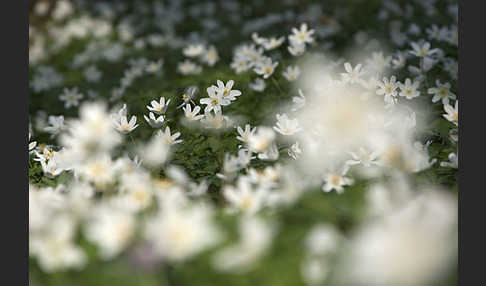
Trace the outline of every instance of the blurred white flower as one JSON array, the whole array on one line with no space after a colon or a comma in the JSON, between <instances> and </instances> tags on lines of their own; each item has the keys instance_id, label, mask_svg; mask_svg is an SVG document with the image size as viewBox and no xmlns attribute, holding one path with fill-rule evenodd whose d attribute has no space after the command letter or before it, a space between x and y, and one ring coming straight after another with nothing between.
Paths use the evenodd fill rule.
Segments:
<instances>
[{"instance_id":1,"label":"blurred white flower","mask_svg":"<svg viewBox=\"0 0 486 286\"><path fill-rule=\"evenodd\" d=\"M256 78L254 82L250 82L249 84L249 88L255 91L260 92L264 91L264 90L266 87L265 81L263 79L259 78Z\"/></svg>"},{"instance_id":2,"label":"blurred white flower","mask_svg":"<svg viewBox=\"0 0 486 286\"><path fill-rule=\"evenodd\" d=\"M251 183L247 177L239 176L237 183L237 188L229 185L223 187L223 195L225 199L230 205L232 208L242 212L242 213L252 215L259 211L263 206L267 193L266 189L260 188L261 187L254 188Z\"/></svg>"},{"instance_id":3,"label":"blurred white flower","mask_svg":"<svg viewBox=\"0 0 486 286\"><path fill-rule=\"evenodd\" d=\"M289 136L294 134L302 130L302 129L299 125L298 119L289 119L287 115L285 114L282 115L278 114L276 115L277 121L276 126L273 127L273 129L283 135Z\"/></svg>"},{"instance_id":4,"label":"blurred white flower","mask_svg":"<svg viewBox=\"0 0 486 286\"><path fill-rule=\"evenodd\" d=\"M458 156L454 153L450 153L448 156L448 161L441 162L440 165L442 167L458 168Z\"/></svg>"},{"instance_id":5,"label":"blurred white flower","mask_svg":"<svg viewBox=\"0 0 486 286\"><path fill-rule=\"evenodd\" d=\"M175 262L186 260L199 253L209 247L211 247L221 239L221 234L212 221L212 213L208 206L204 205L197 205L188 208L174 207L163 209L154 217L148 221L145 230L145 237L153 243L155 253L163 259Z\"/></svg>"},{"instance_id":6,"label":"blurred white flower","mask_svg":"<svg viewBox=\"0 0 486 286\"><path fill-rule=\"evenodd\" d=\"M244 131L240 126L237 127L237 131L239 135L235 138L245 143L248 143L249 137L254 134L255 134L256 130L256 127L253 128L252 129L250 124L247 124L246 123Z\"/></svg>"},{"instance_id":7,"label":"blurred white flower","mask_svg":"<svg viewBox=\"0 0 486 286\"><path fill-rule=\"evenodd\" d=\"M256 63L255 67L254 68L255 73L262 75L264 79L265 79L272 75L275 69L278 65L280 63L276 62L272 62L272 58L266 57L265 58Z\"/></svg>"},{"instance_id":8,"label":"blurred white flower","mask_svg":"<svg viewBox=\"0 0 486 286\"><path fill-rule=\"evenodd\" d=\"M241 273L250 270L252 265L260 258L271 245L271 241L276 231L276 227L272 224L256 216L242 218L239 225L240 241L234 245L224 248L215 254L212 261L215 268L220 271Z\"/></svg>"},{"instance_id":9,"label":"blurred white flower","mask_svg":"<svg viewBox=\"0 0 486 286\"><path fill-rule=\"evenodd\" d=\"M410 53L418 57L424 58L429 57L433 55L438 52L438 49L430 49L430 43L426 42L425 42L422 44L417 43L415 42L411 42L412 50L411 49Z\"/></svg>"},{"instance_id":10,"label":"blurred white flower","mask_svg":"<svg viewBox=\"0 0 486 286\"><path fill-rule=\"evenodd\" d=\"M205 48L204 45L200 44L196 44L192 45L189 45L185 48L183 50L183 54L188 57L195 57L199 56L205 52Z\"/></svg>"},{"instance_id":11,"label":"blurred white flower","mask_svg":"<svg viewBox=\"0 0 486 286\"><path fill-rule=\"evenodd\" d=\"M63 91L63 95L62 93L59 97L61 101L64 101L64 104L65 108L69 108L73 106L78 106L79 102L83 97L83 94L79 93L77 87L75 87L71 89L65 88Z\"/></svg>"},{"instance_id":12,"label":"blurred white flower","mask_svg":"<svg viewBox=\"0 0 486 286\"><path fill-rule=\"evenodd\" d=\"M259 127L258 127L255 133L250 135L248 139L248 146L251 151L258 152L263 152L268 148L269 148L275 138L275 133L271 128L263 126Z\"/></svg>"},{"instance_id":13,"label":"blurred white flower","mask_svg":"<svg viewBox=\"0 0 486 286\"><path fill-rule=\"evenodd\" d=\"M362 75L363 77L364 71L361 69L362 67L361 63L357 65L353 68L350 63L346 62L344 65L346 72L347 73L341 73L341 76L344 82L352 84L354 83L358 83L361 79Z\"/></svg>"},{"instance_id":14,"label":"blurred white flower","mask_svg":"<svg viewBox=\"0 0 486 286\"><path fill-rule=\"evenodd\" d=\"M87 222L84 229L84 233L88 239L96 244L100 249L100 256L104 259L112 259L126 248L134 235L135 227L135 219L131 214L118 209L102 206L97 208L90 214L90 218Z\"/></svg>"},{"instance_id":15,"label":"blurred white flower","mask_svg":"<svg viewBox=\"0 0 486 286\"><path fill-rule=\"evenodd\" d=\"M345 176L349 168L345 167L341 169L343 170L336 170L328 171L323 177L323 178L325 182L323 186L322 185L322 190L325 192L329 192L334 189L339 194L343 193L344 189L344 186L347 186L353 184L354 180Z\"/></svg>"},{"instance_id":16,"label":"blurred white flower","mask_svg":"<svg viewBox=\"0 0 486 286\"><path fill-rule=\"evenodd\" d=\"M171 134L171 131L169 126L167 126L164 131L160 130L156 133L156 136L163 142L168 145L172 145L177 144L182 142L184 140L178 139L182 133L178 132Z\"/></svg>"},{"instance_id":17,"label":"blurred white flower","mask_svg":"<svg viewBox=\"0 0 486 286\"><path fill-rule=\"evenodd\" d=\"M51 137L52 138L58 134L62 131L65 130L66 126L64 124L64 116L60 115L62 116L50 116L48 117L48 121L49 125L44 128L44 132L45 131L49 133L52 134Z\"/></svg>"},{"instance_id":18,"label":"blurred white flower","mask_svg":"<svg viewBox=\"0 0 486 286\"><path fill-rule=\"evenodd\" d=\"M178 64L177 69L181 74L186 75L191 75L200 74L202 70L201 66L200 66L189 60L184 60L186 61L181 62Z\"/></svg>"},{"instance_id":19,"label":"blurred white flower","mask_svg":"<svg viewBox=\"0 0 486 286\"><path fill-rule=\"evenodd\" d=\"M102 72L95 66L89 66L84 70L83 74L85 78L88 82L99 82L102 76Z\"/></svg>"},{"instance_id":20,"label":"blurred white flower","mask_svg":"<svg viewBox=\"0 0 486 286\"><path fill-rule=\"evenodd\" d=\"M272 50L277 48L285 41L285 37L275 38L276 37L272 37L268 39L265 39L262 44L266 51L267 50Z\"/></svg>"},{"instance_id":21,"label":"blurred white flower","mask_svg":"<svg viewBox=\"0 0 486 286\"><path fill-rule=\"evenodd\" d=\"M289 81L294 81L298 79L301 73L300 68L297 66L288 66L287 69L281 74Z\"/></svg>"},{"instance_id":22,"label":"blurred white flower","mask_svg":"<svg viewBox=\"0 0 486 286\"><path fill-rule=\"evenodd\" d=\"M146 145L139 148L138 153L143 161L143 163L151 167L155 167L165 163L169 156L169 147L167 143L157 136L154 136ZM158 131L161 132L161 130Z\"/></svg>"}]
</instances>

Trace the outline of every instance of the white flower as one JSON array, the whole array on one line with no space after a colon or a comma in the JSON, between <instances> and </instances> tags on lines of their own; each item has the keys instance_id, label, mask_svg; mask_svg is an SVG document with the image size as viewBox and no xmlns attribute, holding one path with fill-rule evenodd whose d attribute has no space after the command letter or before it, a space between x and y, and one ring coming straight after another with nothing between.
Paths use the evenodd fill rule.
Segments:
<instances>
[{"instance_id":1,"label":"white flower","mask_svg":"<svg viewBox=\"0 0 486 286\"><path fill-rule=\"evenodd\" d=\"M204 53L205 49L204 45L200 44L196 44L194 45L189 45L183 50L183 54L188 57L195 57L199 56Z\"/></svg>"},{"instance_id":2,"label":"white flower","mask_svg":"<svg viewBox=\"0 0 486 286\"><path fill-rule=\"evenodd\" d=\"M72 218L66 215L60 215L55 217L49 222L50 226L46 229L46 233L43 235L35 235L29 237L29 250L30 254L36 257L40 267L44 271L49 273L65 269L73 268L74 269L80 269L87 263L87 257L83 250L74 243L73 238L75 231L75 224Z\"/></svg>"},{"instance_id":3,"label":"white flower","mask_svg":"<svg viewBox=\"0 0 486 286\"><path fill-rule=\"evenodd\" d=\"M344 65L346 72L347 73L341 73L342 78L344 82L353 84L354 83L358 83L361 79L364 73L365 72L361 69L362 65L360 64L356 65L353 70L353 68L350 63L346 62Z\"/></svg>"},{"instance_id":4,"label":"white flower","mask_svg":"<svg viewBox=\"0 0 486 286\"><path fill-rule=\"evenodd\" d=\"M32 142L29 142L29 150L29 154L32 153L37 144L37 142L36 141L32 141ZM29 131L29 141L30 141L31 137L31 133Z\"/></svg>"},{"instance_id":5,"label":"white flower","mask_svg":"<svg viewBox=\"0 0 486 286\"><path fill-rule=\"evenodd\" d=\"M421 58L429 57L438 52L438 49L430 49L430 43L426 42L420 45L419 43L413 42L411 43L412 49L410 52L412 54L418 57L423 57Z\"/></svg>"},{"instance_id":6,"label":"white flower","mask_svg":"<svg viewBox=\"0 0 486 286\"><path fill-rule=\"evenodd\" d=\"M64 88L63 92L64 93L59 96L60 100L64 101L65 102L64 104L65 108L69 108L73 106L77 106L78 105L80 100L83 98L83 94L79 93L77 87L71 88L73 89Z\"/></svg>"},{"instance_id":7,"label":"white flower","mask_svg":"<svg viewBox=\"0 0 486 286\"><path fill-rule=\"evenodd\" d=\"M340 268L335 274L336 281L331 285L372 285L376 286L397 285L429 285L457 263L457 199L453 199L446 194L433 190L416 190L422 195L411 201L402 203L399 209L394 211L383 219L374 220L358 231L350 240L349 247L340 260L345 267Z\"/></svg>"},{"instance_id":8,"label":"white flower","mask_svg":"<svg viewBox=\"0 0 486 286\"><path fill-rule=\"evenodd\" d=\"M241 148L238 152L238 158L237 156L238 163L241 168L243 168L247 167L247 166L254 157L252 156L252 152L245 148Z\"/></svg>"},{"instance_id":9,"label":"white flower","mask_svg":"<svg viewBox=\"0 0 486 286\"><path fill-rule=\"evenodd\" d=\"M340 236L338 232L332 225L326 224L321 223L313 227L309 233L306 238L305 243L306 248L310 255L315 256L319 256L328 254L333 252L338 246Z\"/></svg>"},{"instance_id":10,"label":"white flower","mask_svg":"<svg viewBox=\"0 0 486 286\"><path fill-rule=\"evenodd\" d=\"M63 76L54 69L54 68L46 66L42 66L38 68L38 73L34 76L32 81L30 84L36 93L37 92L47 90L53 87L56 87L61 85L63 81Z\"/></svg>"},{"instance_id":11,"label":"white flower","mask_svg":"<svg viewBox=\"0 0 486 286\"><path fill-rule=\"evenodd\" d=\"M237 127L237 131L239 135L235 138L245 143L248 143L249 137L255 133L256 131L256 127L255 127L252 129L249 123L245 125L245 130L244 130L239 126Z\"/></svg>"},{"instance_id":12,"label":"white flower","mask_svg":"<svg viewBox=\"0 0 486 286\"><path fill-rule=\"evenodd\" d=\"M164 114L165 114L166 111L170 102L170 99L167 100L163 97L161 97L159 101L160 102L158 102L154 100L151 101L151 106L147 106L147 109L152 112L159 115Z\"/></svg>"},{"instance_id":13,"label":"white flower","mask_svg":"<svg viewBox=\"0 0 486 286\"><path fill-rule=\"evenodd\" d=\"M161 138L166 144L171 145L177 144L182 142L182 140L181 139L177 140L178 136L179 138L181 134L180 132L177 132L171 135L171 131L169 126L168 125L163 133L162 130L159 130L156 135L157 136Z\"/></svg>"},{"instance_id":14,"label":"white flower","mask_svg":"<svg viewBox=\"0 0 486 286\"><path fill-rule=\"evenodd\" d=\"M297 159L300 155L302 152L299 142L297 142L293 144L288 151L288 155L294 159L297 160Z\"/></svg>"},{"instance_id":15,"label":"white flower","mask_svg":"<svg viewBox=\"0 0 486 286\"><path fill-rule=\"evenodd\" d=\"M61 167L60 156L58 152L55 152L50 159L43 160L39 160L41 164L42 168L43 171L46 176L50 178L53 178L61 174L65 169Z\"/></svg>"},{"instance_id":16,"label":"white flower","mask_svg":"<svg viewBox=\"0 0 486 286\"><path fill-rule=\"evenodd\" d=\"M299 125L298 119L289 119L287 115L285 114L282 115L278 114L276 116L277 120L276 127L274 125L273 129L283 135L289 136L294 134L302 130L302 129Z\"/></svg>"},{"instance_id":17,"label":"white flower","mask_svg":"<svg viewBox=\"0 0 486 286\"><path fill-rule=\"evenodd\" d=\"M252 66L245 58L241 57L238 57L234 59L230 65L232 69L233 68L237 74L238 74L247 70L251 68Z\"/></svg>"},{"instance_id":18,"label":"white flower","mask_svg":"<svg viewBox=\"0 0 486 286\"><path fill-rule=\"evenodd\" d=\"M209 112L213 109L216 113L221 111L221 106L226 106L230 104L231 103L230 99L226 98L224 98L222 93L218 92L217 93L217 88L215 86L211 86L207 88L207 92L209 96L208 98L204 98L200 99L200 103L203 104L207 105L205 108L205 113Z\"/></svg>"},{"instance_id":19,"label":"white flower","mask_svg":"<svg viewBox=\"0 0 486 286\"><path fill-rule=\"evenodd\" d=\"M315 258L308 258L303 261L301 265L301 270L302 277L307 284L312 286L316 285L322 285L325 281L329 274L330 270L329 266L329 262L326 260Z\"/></svg>"},{"instance_id":20,"label":"white flower","mask_svg":"<svg viewBox=\"0 0 486 286\"><path fill-rule=\"evenodd\" d=\"M122 137L113 127L112 120L120 114L110 116L107 112L105 104L95 103L90 103L80 106L80 120L73 120L70 125L67 133L61 133L60 142L62 145L70 150L70 155L81 161L91 156L96 156L102 153L108 152L122 141Z\"/></svg>"},{"instance_id":21,"label":"white flower","mask_svg":"<svg viewBox=\"0 0 486 286\"><path fill-rule=\"evenodd\" d=\"M455 104L454 108L448 103L444 105L444 110L445 110L447 114L443 114L443 117L447 119L449 121L453 123L457 126L458 126L458 121L459 117L458 112L458 105L459 101L456 101Z\"/></svg>"},{"instance_id":22,"label":"white flower","mask_svg":"<svg viewBox=\"0 0 486 286\"><path fill-rule=\"evenodd\" d=\"M265 252L271 244L271 240L275 233L276 229L274 225L256 216L244 216L241 220L239 226L240 239L238 243L227 247L217 252L212 261L216 269L220 271L231 271L243 273L249 270L253 263L257 261Z\"/></svg>"},{"instance_id":23,"label":"white flower","mask_svg":"<svg viewBox=\"0 0 486 286\"><path fill-rule=\"evenodd\" d=\"M378 156L377 152L370 151L362 147L361 146L358 153L350 152L349 153L352 157L353 159L346 161L347 166L348 165L354 165L361 164L366 167L368 167L374 164L376 165L378 164L377 160Z\"/></svg>"},{"instance_id":24,"label":"white flower","mask_svg":"<svg viewBox=\"0 0 486 286\"><path fill-rule=\"evenodd\" d=\"M260 92L264 91L264 90L266 87L265 81L263 79L259 78L256 78L254 82L250 82L249 84L249 88L255 91Z\"/></svg>"},{"instance_id":25,"label":"white flower","mask_svg":"<svg viewBox=\"0 0 486 286\"><path fill-rule=\"evenodd\" d=\"M177 67L177 69L181 74L185 75L189 75L200 74L202 70L201 66L198 65L189 60L185 60L184 62L180 62Z\"/></svg>"},{"instance_id":26,"label":"white flower","mask_svg":"<svg viewBox=\"0 0 486 286\"><path fill-rule=\"evenodd\" d=\"M419 35L421 33L421 29L417 24L414 23L410 24L410 25L408 29L408 33L412 34L413 35Z\"/></svg>"},{"instance_id":27,"label":"white flower","mask_svg":"<svg viewBox=\"0 0 486 286\"><path fill-rule=\"evenodd\" d=\"M266 39L267 38L261 37L259 36L257 32L253 32L251 36L253 41L258 45L263 45L265 43Z\"/></svg>"},{"instance_id":28,"label":"white flower","mask_svg":"<svg viewBox=\"0 0 486 286\"><path fill-rule=\"evenodd\" d=\"M406 63L406 59L404 55L400 52L399 53L398 51L397 58L393 58L391 61L393 69L399 69L404 67Z\"/></svg>"},{"instance_id":29,"label":"white flower","mask_svg":"<svg viewBox=\"0 0 486 286\"><path fill-rule=\"evenodd\" d=\"M100 249L100 256L104 259L110 259L117 255L127 247L133 236L135 228L135 218L129 213L112 208L102 207L97 209L96 209L92 215L92 219L87 222L85 229L85 234L87 239L95 243Z\"/></svg>"},{"instance_id":30,"label":"white flower","mask_svg":"<svg viewBox=\"0 0 486 286\"><path fill-rule=\"evenodd\" d=\"M216 92L222 95L222 97L231 100L231 101L236 100L236 97L241 95L241 91L237 90L232 90L233 84L234 86L234 82L233 80L229 80L225 85L221 80L217 80L217 87L215 87Z\"/></svg>"},{"instance_id":31,"label":"white flower","mask_svg":"<svg viewBox=\"0 0 486 286\"><path fill-rule=\"evenodd\" d=\"M379 95L384 95L385 101L387 103L396 103L397 92L396 90L398 87L398 83L396 82L396 78L395 76L391 76L389 80L385 77L384 76L382 83L381 81L377 83L378 87L378 89L375 93Z\"/></svg>"},{"instance_id":32,"label":"white flower","mask_svg":"<svg viewBox=\"0 0 486 286\"><path fill-rule=\"evenodd\" d=\"M329 192L334 189L339 194L343 193L344 187L344 186L353 184L353 180L345 176L348 170L348 168L344 167L342 171L330 171L325 174L323 178L325 182L326 183L322 186L322 190L326 192Z\"/></svg>"},{"instance_id":33,"label":"white flower","mask_svg":"<svg viewBox=\"0 0 486 286\"><path fill-rule=\"evenodd\" d=\"M296 111L304 107L306 103L306 99L301 89L298 90L299 96L296 96L292 97L292 101L294 104L293 108L292 106L292 111Z\"/></svg>"},{"instance_id":34,"label":"white flower","mask_svg":"<svg viewBox=\"0 0 486 286\"><path fill-rule=\"evenodd\" d=\"M274 37L269 38L271 39L267 39L262 43L265 50L272 50L279 47L285 40L285 37L276 38Z\"/></svg>"},{"instance_id":35,"label":"white flower","mask_svg":"<svg viewBox=\"0 0 486 286\"><path fill-rule=\"evenodd\" d=\"M114 200L114 204L126 211L134 213L146 209L151 205L154 187L152 184L150 175L139 168L137 172L121 173L120 176L120 183L119 187L120 193ZM160 153L165 151L156 151ZM164 149L169 149L167 148L161 147Z\"/></svg>"},{"instance_id":36,"label":"white flower","mask_svg":"<svg viewBox=\"0 0 486 286\"><path fill-rule=\"evenodd\" d=\"M231 154L226 153L224 157L223 165L221 173L216 174L217 177L224 180L229 180L233 179L235 175L242 167L240 160L235 156L229 155Z\"/></svg>"},{"instance_id":37,"label":"white flower","mask_svg":"<svg viewBox=\"0 0 486 286\"><path fill-rule=\"evenodd\" d=\"M440 163L440 166L443 167L458 168L458 156L454 153L450 153L448 156L449 161L448 162L446 161Z\"/></svg>"},{"instance_id":38,"label":"white flower","mask_svg":"<svg viewBox=\"0 0 486 286\"><path fill-rule=\"evenodd\" d=\"M190 104L186 104L186 106L182 108L184 110L185 116L188 119L192 121L196 121L201 119L205 116L199 113L201 109L200 106L195 106L193 110L191 110L191 106Z\"/></svg>"},{"instance_id":39,"label":"white flower","mask_svg":"<svg viewBox=\"0 0 486 286\"><path fill-rule=\"evenodd\" d=\"M138 148L138 154L142 157L143 163L151 167L155 167L160 165L164 163L168 159L169 155L169 149L167 144L157 136L154 136L145 146ZM158 131L161 133L161 130Z\"/></svg>"},{"instance_id":40,"label":"white flower","mask_svg":"<svg viewBox=\"0 0 486 286\"><path fill-rule=\"evenodd\" d=\"M292 28L292 34L288 36L290 42L295 44L298 45L302 44L309 43L309 44L314 42L314 39L312 35L314 34L314 30L313 29L309 30L306 23L302 23L300 27L300 29L295 28Z\"/></svg>"},{"instance_id":41,"label":"white flower","mask_svg":"<svg viewBox=\"0 0 486 286\"><path fill-rule=\"evenodd\" d=\"M406 97L404 98L411 99L417 97L420 95L420 91L416 90L419 88L420 83L421 82L417 81L412 82L408 77L405 81L405 83L400 83L399 81L398 85L401 91L400 90L399 96Z\"/></svg>"},{"instance_id":42,"label":"white flower","mask_svg":"<svg viewBox=\"0 0 486 286\"><path fill-rule=\"evenodd\" d=\"M306 46L304 45L306 44L296 44L291 42L291 43L288 47L288 49L289 53L293 56L298 56L302 55L305 51Z\"/></svg>"},{"instance_id":43,"label":"white flower","mask_svg":"<svg viewBox=\"0 0 486 286\"><path fill-rule=\"evenodd\" d=\"M53 137L58 134L65 129L64 120L64 116L60 115L62 116L50 116L48 117L48 121L50 125L44 128L44 132L45 131L52 134L52 138Z\"/></svg>"},{"instance_id":44,"label":"white flower","mask_svg":"<svg viewBox=\"0 0 486 286\"><path fill-rule=\"evenodd\" d=\"M214 114L210 112L205 112L204 116L205 117L201 119L201 122L205 128L216 129L222 128L228 120L227 116L222 115L222 111L217 111L219 112L214 112Z\"/></svg>"},{"instance_id":45,"label":"white flower","mask_svg":"<svg viewBox=\"0 0 486 286\"><path fill-rule=\"evenodd\" d=\"M189 183L189 190L190 190L188 195L192 197L200 197L206 194L207 194L208 187L209 185L207 181L203 179L199 184L193 182Z\"/></svg>"},{"instance_id":46,"label":"white flower","mask_svg":"<svg viewBox=\"0 0 486 286\"><path fill-rule=\"evenodd\" d=\"M148 122L150 126L154 128L158 128L162 126L164 123L164 116L162 115L156 118L153 112L150 112L148 118L145 114L144 117L144 119Z\"/></svg>"},{"instance_id":47,"label":"white flower","mask_svg":"<svg viewBox=\"0 0 486 286\"><path fill-rule=\"evenodd\" d=\"M258 188L254 189L251 184L251 183L247 177L240 176L238 179L236 188L230 185L225 186L223 189L223 195L226 201L234 208L246 214L252 215L259 211L262 208L267 192L264 188Z\"/></svg>"},{"instance_id":48,"label":"white flower","mask_svg":"<svg viewBox=\"0 0 486 286\"><path fill-rule=\"evenodd\" d=\"M155 254L169 261L177 262L186 260L220 241L221 235L211 219L212 214L209 208L204 205L198 205L189 208L171 207L162 209L157 216L149 220L145 229L145 235L150 241L154 247Z\"/></svg>"},{"instance_id":49,"label":"white flower","mask_svg":"<svg viewBox=\"0 0 486 286\"><path fill-rule=\"evenodd\" d=\"M47 146L42 149L42 154L36 151L34 151L37 158L33 160L40 162L42 161L46 161L52 158L54 154L58 153L51 148L53 147Z\"/></svg>"},{"instance_id":50,"label":"white flower","mask_svg":"<svg viewBox=\"0 0 486 286\"><path fill-rule=\"evenodd\" d=\"M110 156L106 154L96 157L92 158L81 166L76 169L83 178L88 181L94 183L97 188L102 189L110 185L114 182L115 178L115 166L112 161Z\"/></svg>"},{"instance_id":51,"label":"white flower","mask_svg":"<svg viewBox=\"0 0 486 286\"><path fill-rule=\"evenodd\" d=\"M90 66L86 68L83 73L84 76L88 82L99 82L102 76L102 72L95 66Z\"/></svg>"},{"instance_id":52,"label":"white flower","mask_svg":"<svg viewBox=\"0 0 486 286\"><path fill-rule=\"evenodd\" d=\"M134 129L138 127L138 124L136 124L136 120L137 120L136 116L132 116L129 122L126 115L123 116L119 116L117 120L113 120L113 124L115 125L115 129L122 133L123 134L127 134L134 130Z\"/></svg>"},{"instance_id":53,"label":"white flower","mask_svg":"<svg viewBox=\"0 0 486 286\"><path fill-rule=\"evenodd\" d=\"M273 142L267 149L257 155L258 159L266 161L274 161L278 160L279 156L279 151L277 146L275 142Z\"/></svg>"},{"instance_id":54,"label":"white flower","mask_svg":"<svg viewBox=\"0 0 486 286\"><path fill-rule=\"evenodd\" d=\"M149 73L153 73L155 74L160 72L162 68L163 64L163 59L159 59L158 61L154 61L147 64L145 68L145 71Z\"/></svg>"},{"instance_id":55,"label":"white flower","mask_svg":"<svg viewBox=\"0 0 486 286\"><path fill-rule=\"evenodd\" d=\"M457 79L458 69L458 62L455 60L450 58L446 58L444 61L443 66L444 70L448 72L453 79Z\"/></svg>"},{"instance_id":56,"label":"white flower","mask_svg":"<svg viewBox=\"0 0 486 286\"><path fill-rule=\"evenodd\" d=\"M451 92L450 89L451 85L447 82L443 84L437 79L436 82L436 87L431 88L427 89L429 94L434 94L432 101L434 103L440 100L441 100L444 105L448 104L450 99L456 100L456 95Z\"/></svg>"},{"instance_id":57,"label":"white flower","mask_svg":"<svg viewBox=\"0 0 486 286\"><path fill-rule=\"evenodd\" d=\"M288 66L287 69L281 74L289 81L294 81L298 79L301 73L300 68L297 66L291 67L293 66Z\"/></svg>"},{"instance_id":58,"label":"white flower","mask_svg":"<svg viewBox=\"0 0 486 286\"><path fill-rule=\"evenodd\" d=\"M443 27L439 29L439 27L435 24L430 27L426 29L426 33L427 33L430 40L432 40L445 41L447 38L448 31L447 27Z\"/></svg>"},{"instance_id":59,"label":"white flower","mask_svg":"<svg viewBox=\"0 0 486 286\"><path fill-rule=\"evenodd\" d=\"M202 62L204 62L208 64L210 66L214 66L215 63L219 60L219 56L217 51L215 47L214 46L210 46L201 57Z\"/></svg>"},{"instance_id":60,"label":"white flower","mask_svg":"<svg viewBox=\"0 0 486 286\"><path fill-rule=\"evenodd\" d=\"M269 76L273 74L274 70L278 65L278 62L272 63L272 59L268 57L266 57L260 61L255 64L254 70L257 74L262 75L264 79L268 78Z\"/></svg>"},{"instance_id":61,"label":"white flower","mask_svg":"<svg viewBox=\"0 0 486 286\"><path fill-rule=\"evenodd\" d=\"M371 59L366 60L366 65L367 63L366 69L372 71L379 72L383 72L384 69L390 66L391 58L391 56L389 56L385 57L382 52L373 52L372 55Z\"/></svg>"},{"instance_id":62,"label":"white flower","mask_svg":"<svg viewBox=\"0 0 486 286\"><path fill-rule=\"evenodd\" d=\"M275 132L271 129L273 128L265 127L258 127L256 132L254 134L250 134L250 135L248 139L248 145L250 150L256 152L262 152L266 150L272 143L275 138Z\"/></svg>"},{"instance_id":63,"label":"white flower","mask_svg":"<svg viewBox=\"0 0 486 286\"><path fill-rule=\"evenodd\" d=\"M275 167L271 166L267 166L261 172L251 167L248 171L248 175L251 182L265 189L270 189L276 186L278 181L281 177L281 171L282 169L280 164L276 164ZM273 195L269 192L269 196ZM268 204L270 202L267 200Z\"/></svg>"}]
</instances>

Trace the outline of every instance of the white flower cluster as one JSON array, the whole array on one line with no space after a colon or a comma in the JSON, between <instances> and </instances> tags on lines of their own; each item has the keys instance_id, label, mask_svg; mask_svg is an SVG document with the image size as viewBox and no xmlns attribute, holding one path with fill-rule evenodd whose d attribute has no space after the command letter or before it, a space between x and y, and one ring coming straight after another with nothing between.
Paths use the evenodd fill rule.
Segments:
<instances>
[{"instance_id":1,"label":"white flower cluster","mask_svg":"<svg viewBox=\"0 0 486 286\"><path fill-rule=\"evenodd\" d=\"M199 65L190 59L199 59L200 62L207 65L211 67L215 65L219 60L219 56L215 46L212 45L208 47L202 44L188 44L183 50L184 55L187 59L179 63L177 68L178 72L184 75L191 75L200 74L202 71L202 66Z\"/></svg>"},{"instance_id":2,"label":"white flower cluster","mask_svg":"<svg viewBox=\"0 0 486 286\"><path fill-rule=\"evenodd\" d=\"M297 223L288 242L302 244L299 276L307 285L425 285L442 275L456 255L457 217L457 198L448 191L419 183L433 171L450 181L458 171L458 162L457 5L447 5L451 25L412 23L419 10L434 20L440 6L433 1L383 1L376 18L382 22L390 40L383 44L372 38L373 32L363 29L349 38L357 44L356 52L334 59L331 51L347 14L338 9L333 17L323 12L324 5L311 5L299 12L290 11L245 19L252 12L251 5L236 0L188 4L182 1L94 4L96 13L78 12L69 0L55 2L39 1L33 12L41 17L54 8L46 33L29 26L30 49L32 108L36 113L29 128L29 254L43 271L49 273L71 269L82 270L93 259L84 246L86 240L98 249L94 257L105 261L135 256L142 249L141 259L149 264L177 265L181 271L200 256L217 272L242 274L250 271L266 256L283 250L275 247ZM63 66L47 64L76 39L83 43ZM235 44L231 59L224 58L229 37L242 34L254 41ZM290 34L267 33L267 28L290 23ZM180 32L179 25L196 22L200 29ZM362 198L363 208L355 222L355 202ZM179 92L180 85L187 85L178 104L175 94ZM211 73L218 62L225 73ZM328 208L314 217L301 215L320 211L323 206ZM124 69L119 75L111 71L114 66ZM56 104L50 105L48 94L53 93ZM172 52L183 60L169 58ZM142 115L146 123L137 121Z\"/></svg>"}]
</instances>

